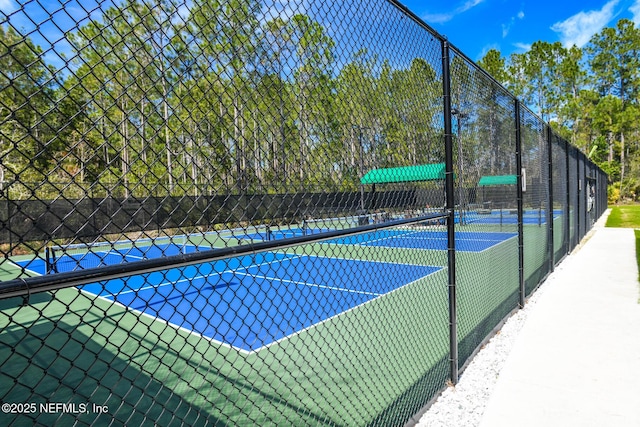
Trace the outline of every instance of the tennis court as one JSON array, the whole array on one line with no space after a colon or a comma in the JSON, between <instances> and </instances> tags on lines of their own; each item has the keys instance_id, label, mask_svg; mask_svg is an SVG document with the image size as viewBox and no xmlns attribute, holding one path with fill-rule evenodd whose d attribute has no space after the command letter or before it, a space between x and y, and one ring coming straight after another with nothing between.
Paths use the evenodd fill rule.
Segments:
<instances>
[{"instance_id":1,"label":"tennis court","mask_svg":"<svg viewBox=\"0 0 640 427\"><path fill-rule=\"evenodd\" d=\"M6 17L5 44L15 77L2 87L6 122L0 176L0 401L13 406L54 403L66 411L2 414L6 425L226 425L399 426L411 423L459 374L507 316L520 307L556 265L573 250L606 207L608 178L604 171L507 90L485 75L466 55L397 2L251 1L201 3L185 9L139 2L103 2L84 14L70 3L46 12L37 1L26 0ZM102 407L100 413L66 412L69 405ZM71 40L73 55L64 55L52 40Z\"/></svg>"},{"instance_id":2,"label":"tennis court","mask_svg":"<svg viewBox=\"0 0 640 427\"><path fill-rule=\"evenodd\" d=\"M448 243L447 233L441 225L442 220L436 220L437 225L431 224L416 228L397 228L377 231L328 240L324 243L351 245L438 250L446 251ZM304 225L300 227L266 227L247 233L225 233L228 239L237 239L241 242L246 241L250 242L276 240L310 235L352 227L359 225L352 219L335 219L320 220L315 223L321 227L310 227ZM512 238L517 237L517 233L509 232L482 230L484 231L467 231L455 233L456 250L464 252L480 252ZM517 215L503 215L497 210L488 215L479 215L473 212L465 213L464 217L466 222L470 224L517 224ZM545 222L544 218L540 218L540 211L529 211L523 222L527 224ZM456 212L456 224L460 217ZM562 212L557 211L558 217Z\"/></svg>"},{"instance_id":3,"label":"tennis court","mask_svg":"<svg viewBox=\"0 0 640 427\"><path fill-rule=\"evenodd\" d=\"M441 269L440 267L410 265L309 256L303 256L269 252L178 269L174 269L131 278L124 281L111 279L104 287L100 284L88 285L81 289L123 304L128 307L242 351L255 351L410 283ZM354 283L338 272L347 270L361 278Z\"/></svg>"},{"instance_id":4,"label":"tennis court","mask_svg":"<svg viewBox=\"0 0 640 427\"><path fill-rule=\"evenodd\" d=\"M264 227L266 228L252 232L244 233L240 234L236 233L225 238L230 239L237 239L241 241L261 241L276 240L303 236L321 233L324 232L334 231L334 228L322 228L314 229L298 227L291 227L281 228L277 227L271 228Z\"/></svg>"},{"instance_id":5,"label":"tennis court","mask_svg":"<svg viewBox=\"0 0 640 427\"><path fill-rule=\"evenodd\" d=\"M192 253L198 251L198 247L190 244L165 243L161 244L149 240L137 245L104 242L87 245L71 245L64 248L48 248L44 256L32 259L14 261L19 266L36 275L42 275L50 273L59 273L105 266L114 265L187 253ZM210 249L204 247L200 250Z\"/></svg>"},{"instance_id":6,"label":"tennis court","mask_svg":"<svg viewBox=\"0 0 640 427\"><path fill-rule=\"evenodd\" d=\"M517 209L496 209L488 211L471 211L467 212L462 216L465 223L472 224L489 224L512 225L517 225L519 220L518 216ZM524 225L542 225L547 223L547 212L543 209L530 209L523 211L522 221ZM562 210L553 210L553 220L560 218L562 214Z\"/></svg>"},{"instance_id":7,"label":"tennis court","mask_svg":"<svg viewBox=\"0 0 640 427\"><path fill-rule=\"evenodd\" d=\"M367 246L377 246L382 247L439 250L445 251L448 247L447 231L436 231L426 230L422 231L408 230L387 230L387 231L368 233L331 240L326 243L333 244L355 244ZM480 252L513 238L517 238L517 233L501 232L455 232L455 239L456 250L463 252Z\"/></svg>"},{"instance_id":8,"label":"tennis court","mask_svg":"<svg viewBox=\"0 0 640 427\"><path fill-rule=\"evenodd\" d=\"M83 291L123 305L129 309L243 352L253 352L305 330L375 299L418 281L444 268L440 266L411 264L367 259L350 259L333 255L326 249L336 245L347 245L353 248L401 248L447 251L447 236L446 231L401 229L388 229L325 241L317 254L303 254L280 251L259 253L135 276L82 286ZM64 253L50 262L40 259L17 261L18 264L36 274L46 274L48 268L62 272L191 252L205 249L189 244L174 244L122 247L112 244L110 250L93 250L82 253ZM455 232L457 251L481 252L518 236L514 233L486 232Z\"/></svg>"}]
</instances>

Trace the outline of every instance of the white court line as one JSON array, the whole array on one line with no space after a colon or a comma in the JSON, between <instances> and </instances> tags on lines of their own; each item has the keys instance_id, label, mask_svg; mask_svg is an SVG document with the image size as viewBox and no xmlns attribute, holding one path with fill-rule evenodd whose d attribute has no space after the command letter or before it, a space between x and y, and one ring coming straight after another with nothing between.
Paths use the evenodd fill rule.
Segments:
<instances>
[{"instance_id":1,"label":"white court line","mask_svg":"<svg viewBox=\"0 0 640 427\"><path fill-rule=\"evenodd\" d=\"M221 272L212 271L212 272L206 275L199 275L178 280L162 282L158 284L145 286L138 288L119 292L118 295L126 294L151 289L155 289L164 286L174 285L178 283L184 283L199 279L206 279L213 276L220 276L223 274L244 274L239 271L244 270L246 271L249 268L258 267L264 265L269 265L277 261L280 261L284 259L288 260L302 257L302 255L292 256L287 256L282 259L274 259L274 260L252 265L246 267L242 266L235 269L225 270Z\"/></svg>"},{"instance_id":2,"label":"white court line","mask_svg":"<svg viewBox=\"0 0 640 427\"><path fill-rule=\"evenodd\" d=\"M351 307L344 311L335 314L317 323L312 324L298 331L296 331L277 340L271 342L263 346L249 351L245 350L242 352L250 354L256 353L260 351L290 339L305 332L315 328L321 325L329 322L339 317L356 310L366 305L371 303L381 297L387 295L397 292L404 288L420 281L427 277L447 270L446 266L427 275L405 284L384 294L381 294L375 298L369 300L355 306Z\"/></svg>"},{"instance_id":3,"label":"white court line","mask_svg":"<svg viewBox=\"0 0 640 427\"><path fill-rule=\"evenodd\" d=\"M238 273L241 275L272 281L277 281L290 284L307 286L347 292L366 295L377 296L383 295L383 294L365 291L361 291L353 289L343 288L326 285L317 284L313 283L301 282L281 278L264 276L259 275L255 275L248 273Z\"/></svg>"},{"instance_id":4,"label":"white court line","mask_svg":"<svg viewBox=\"0 0 640 427\"><path fill-rule=\"evenodd\" d=\"M35 271L26 268L22 266L21 266L14 261L10 259L7 259L8 262L12 264L17 268L24 272L30 273L29 274L33 277L37 277L42 276L41 274ZM38 258L34 258L34 259L27 261L30 262L34 261ZM46 267L46 262L45 264L45 269Z\"/></svg>"},{"instance_id":5,"label":"white court line","mask_svg":"<svg viewBox=\"0 0 640 427\"><path fill-rule=\"evenodd\" d=\"M252 350L247 350L243 348L232 345L224 341L206 336L197 331L177 324L152 314L147 313L142 310L130 307L123 304L114 299L115 295L96 295L97 297L106 301L111 304L115 304L124 308L128 311L134 313L144 316L152 320L161 322L176 329L184 332L188 334L200 337L218 345L238 351L240 353L248 355L280 343L311 329L354 310L380 297L397 291L427 277L440 272L446 270L446 267L437 267L438 269L430 273L411 282L407 283L384 294L342 288L325 285L313 284L291 281L283 279L252 275L247 272L242 272L238 271L262 265L267 265L279 262L307 257L334 259L337 258L328 257L305 255L283 253L284 257L261 263L248 266L244 266L235 270L229 270L224 272L266 279L293 283L297 285L314 286L334 290L344 291L373 296L374 298L357 305L314 324L262 346ZM180 282L184 282L200 278L204 278L209 277L203 275L171 282L167 282L157 285L153 285L137 289L137 291ZM122 291L120 294L135 292L136 290ZM88 294L95 295L91 292L80 289L80 291ZM361 260L368 262L383 262L381 261ZM351 261L360 261L346 258L344 258ZM405 264L413 266L413 264Z\"/></svg>"}]
</instances>

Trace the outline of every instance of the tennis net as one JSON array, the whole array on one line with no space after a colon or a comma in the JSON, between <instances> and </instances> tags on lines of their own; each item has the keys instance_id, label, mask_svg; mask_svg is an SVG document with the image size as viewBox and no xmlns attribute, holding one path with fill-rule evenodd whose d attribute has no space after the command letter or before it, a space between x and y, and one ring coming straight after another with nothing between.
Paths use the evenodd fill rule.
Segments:
<instances>
[{"instance_id":1,"label":"tennis net","mask_svg":"<svg viewBox=\"0 0 640 427\"><path fill-rule=\"evenodd\" d=\"M370 216L368 215L361 215L359 216L349 216L328 218L304 219L300 227L304 235L314 234L337 230L342 230L355 227L359 225L364 225L369 224Z\"/></svg>"},{"instance_id":2,"label":"tennis net","mask_svg":"<svg viewBox=\"0 0 640 427\"><path fill-rule=\"evenodd\" d=\"M173 236L169 237L150 238L138 240L133 242L129 241L79 243L64 245L53 244L46 247L45 252L46 274L66 272L126 263L187 253L196 251L197 247L190 244L187 236Z\"/></svg>"}]
</instances>

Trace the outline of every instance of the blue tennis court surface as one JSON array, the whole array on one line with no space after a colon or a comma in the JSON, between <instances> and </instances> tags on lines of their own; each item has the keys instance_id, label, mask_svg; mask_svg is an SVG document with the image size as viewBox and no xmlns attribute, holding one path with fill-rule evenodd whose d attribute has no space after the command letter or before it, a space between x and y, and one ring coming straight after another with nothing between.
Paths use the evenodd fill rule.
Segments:
<instances>
[{"instance_id":1,"label":"blue tennis court surface","mask_svg":"<svg viewBox=\"0 0 640 427\"><path fill-rule=\"evenodd\" d=\"M441 250L447 250L448 246L447 231L384 230L330 240L325 243L386 247ZM457 251L470 252L480 252L517 236L517 233L501 232L455 232L455 243Z\"/></svg>"},{"instance_id":2,"label":"blue tennis court surface","mask_svg":"<svg viewBox=\"0 0 640 427\"><path fill-rule=\"evenodd\" d=\"M262 240L260 241L274 240L297 237L308 235L317 234L325 232L335 231L337 229L327 228L311 228L305 229L293 227L291 228L279 228L275 227L268 231L264 230L251 233L234 233L232 237L227 237L227 239L233 239Z\"/></svg>"},{"instance_id":3,"label":"blue tennis court surface","mask_svg":"<svg viewBox=\"0 0 640 427\"><path fill-rule=\"evenodd\" d=\"M125 280L112 280L106 283L85 285L82 289L214 340L245 351L254 351L296 333L442 269L438 267L275 253L264 253L221 261L131 277Z\"/></svg>"},{"instance_id":4,"label":"blue tennis court surface","mask_svg":"<svg viewBox=\"0 0 640 427\"><path fill-rule=\"evenodd\" d=\"M360 234L343 238L338 238L325 241L330 244L343 244L400 248L406 248L440 250L447 250L447 235L445 231L406 230L391 229ZM517 236L517 233L503 232L455 232L456 250L468 252L479 252ZM269 239L279 239L304 235L301 229L271 231ZM245 234L244 237L256 240L268 240L266 232ZM314 229L311 233L318 233L326 230ZM491 223L498 218L485 218Z\"/></svg>"},{"instance_id":5,"label":"blue tennis court surface","mask_svg":"<svg viewBox=\"0 0 640 427\"><path fill-rule=\"evenodd\" d=\"M140 275L82 286L81 289L176 326L189 332L198 334L242 351L251 352L283 339L436 272L444 267L348 259L309 255L298 255L279 252L266 252ZM196 246L168 245L106 250L59 256L56 260L57 272L139 261L143 259L196 251ZM443 231L393 229L361 234L327 241L327 243L382 247L447 250L447 232ZM516 232L455 232L457 251L479 252L516 237ZM18 262L20 265L38 274L45 274L47 267L42 259Z\"/></svg>"},{"instance_id":6,"label":"blue tennis court surface","mask_svg":"<svg viewBox=\"0 0 640 427\"><path fill-rule=\"evenodd\" d=\"M517 211L513 210L505 211L495 210L487 213L467 212L462 217L464 222L468 224L507 224L514 225L518 224L518 218ZM524 210L522 220L524 225L541 225L546 224L547 220L546 212L543 210ZM562 215L562 210L553 210L553 217L554 221ZM459 213L456 218L459 222Z\"/></svg>"},{"instance_id":7,"label":"blue tennis court surface","mask_svg":"<svg viewBox=\"0 0 640 427\"><path fill-rule=\"evenodd\" d=\"M157 244L156 245L138 246L127 248L115 248L107 245L103 250L98 245L88 250L78 253L67 253L61 254L54 260L55 272L59 273L83 269L112 265L116 265L124 263L175 255L183 253L195 253L198 249L195 245ZM40 258L30 260L18 261L14 262L24 268L34 273L41 275L46 274L46 264L44 260Z\"/></svg>"},{"instance_id":8,"label":"blue tennis court surface","mask_svg":"<svg viewBox=\"0 0 640 427\"><path fill-rule=\"evenodd\" d=\"M83 269L119 264L180 254L195 252L200 249L193 245L162 244L164 245L137 246L126 248L119 248L106 246L103 251L92 247L90 252L59 254L54 263L55 272L59 273ZM331 239L324 242L330 244L343 244L365 246L438 250L448 250L447 231L412 230L408 229L389 229L365 233L342 238ZM455 233L456 250L464 252L480 252L517 236L517 233L505 232L478 232L467 231ZM16 261L18 265L36 274L42 275L47 274L47 264L40 258ZM293 237L301 234L302 230L291 230L291 235L286 231L279 231L276 238ZM256 232L255 239L267 238ZM207 246L199 250L210 250ZM320 232L320 228L313 231Z\"/></svg>"}]
</instances>

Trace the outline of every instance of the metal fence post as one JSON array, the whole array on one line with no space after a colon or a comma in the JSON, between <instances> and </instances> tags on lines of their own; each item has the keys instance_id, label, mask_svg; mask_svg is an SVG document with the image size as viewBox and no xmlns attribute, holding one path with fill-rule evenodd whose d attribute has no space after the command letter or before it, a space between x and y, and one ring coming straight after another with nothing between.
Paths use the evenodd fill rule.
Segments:
<instances>
[{"instance_id":1,"label":"metal fence post","mask_svg":"<svg viewBox=\"0 0 640 427\"><path fill-rule=\"evenodd\" d=\"M576 226L575 224L576 232L575 231L576 239L576 247L580 242L582 237L581 234L581 213L582 205L581 201L582 193L582 177L580 165L580 152L576 150L576 173L577 185L576 192L577 190L576 217Z\"/></svg>"},{"instance_id":2,"label":"metal fence post","mask_svg":"<svg viewBox=\"0 0 640 427\"><path fill-rule=\"evenodd\" d=\"M555 264L554 259L554 208L553 204L554 200L553 177L553 166L552 145L553 133L551 127L547 125L547 140L548 172L548 185L549 191L548 210L547 214L548 230L549 263L549 272L553 272Z\"/></svg>"},{"instance_id":3,"label":"metal fence post","mask_svg":"<svg viewBox=\"0 0 640 427\"><path fill-rule=\"evenodd\" d=\"M564 216L565 224L565 238L566 244L565 255L568 255L572 251L571 232L570 228L571 226L571 207L570 164L570 156L569 143L566 141L564 141L563 146L564 147L566 175L566 181L565 185L566 191L566 211Z\"/></svg>"},{"instance_id":4,"label":"metal fence post","mask_svg":"<svg viewBox=\"0 0 640 427\"><path fill-rule=\"evenodd\" d=\"M451 83L450 68L450 54L448 41L443 40L442 48L443 85L444 119L445 153L446 173L445 191L446 195L447 228L448 246L448 280L449 314L450 356L450 378L453 385L458 383L458 357L457 324L456 287L455 252L455 202L453 157L452 118L450 88Z\"/></svg>"},{"instance_id":5,"label":"metal fence post","mask_svg":"<svg viewBox=\"0 0 640 427\"><path fill-rule=\"evenodd\" d=\"M522 164L522 146L521 123L521 108L520 101L516 100L515 105L516 142L516 158L517 180L517 199L518 221L518 240L519 262L519 304L520 308L524 308L526 291L524 277L524 239L523 216L523 187Z\"/></svg>"}]
</instances>

